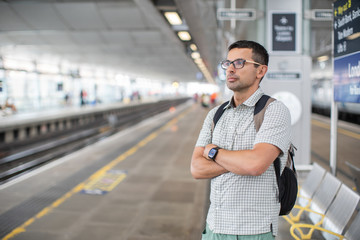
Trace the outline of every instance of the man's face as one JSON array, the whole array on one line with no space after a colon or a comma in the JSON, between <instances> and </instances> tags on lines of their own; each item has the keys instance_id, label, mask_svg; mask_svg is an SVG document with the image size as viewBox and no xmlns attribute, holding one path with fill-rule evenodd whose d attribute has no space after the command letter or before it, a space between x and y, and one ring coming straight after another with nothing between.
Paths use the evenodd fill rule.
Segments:
<instances>
[{"instance_id":1,"label":"man's face","mask_svg":"<svg viewBox=\"0 0 360 240\"><path fill-rule=\"evenodd\" d=\"M259 76L259 71L262 69L258 69L264 66L263 65L256 68L256 65L252 63L246 62L242 69L236 69L232 63L226 71L226 83L228 88L233 91L243 91L248 89L252 87L257 87L260 81ZM252 58L252 49L246 48L234 48L228 52L227 60L232 61L239 59L243 59L251 61L255 61Z\"/></svg>"}]
</instances>

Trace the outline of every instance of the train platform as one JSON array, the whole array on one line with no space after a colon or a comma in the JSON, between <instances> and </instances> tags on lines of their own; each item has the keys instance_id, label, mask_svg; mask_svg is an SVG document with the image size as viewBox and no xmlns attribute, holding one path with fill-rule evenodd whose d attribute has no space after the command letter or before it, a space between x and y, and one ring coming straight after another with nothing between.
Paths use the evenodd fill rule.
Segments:
<instances>
[{"instance_id":1,"label":"train platform","mask_svg":"<svg viewBox=\"0 0 360 240\"><path fill-rule=\"evenodd\" d=\"M68 117L71 117L82 114L82 115L89 114L96 112L103 112L126 107L133 107L142 104L150 103L156 101L156 99L150 99L146 101L135 101L126 103L120 102L101 104L92 105L90 104L82 106L65 105L60 107L54 108L41 109L37 109L30 111L28 110L16 112L10 112L6 114L0 116L0 128L11 127L14 125L22 125L32 123L37 121L39 122Z\"/></svg>"},{"instance_id":2,"label":"train platform","mask_svg":"<svg viewBox=\"0 0 360 240\"><path fill-rule=\"evenodd\" d=\"M200 239L205 220L208 202L209 180L193 180L190 171L190 164L192 152L201 127L208 110L188 102L173 109L150 118L138 124L64 157L0 186L0 239L29 240L35 239L70 240L92 239L156 240L195 240ZM289 232L290 226L281 216L278 240L292 239ZM304 172L300 177L300 183L306 175Z\"/></svg>"},{"instance_id":3,"label":"train platform","mask_svg":"<svg viewBox=\"0 0 360 240\"><path fill-rule=\"evenodd\" d=\"M166 112L74 153L19 178L15 181L0 187L0 214L1 236L5 239L158 239L199 239L204 222L206 197L208 189L208 181L197 181L192 178L189 170L192 151L206 111L191 105L183 105L174 112Z\"/></svg>"},{"instance_id":4,"label":"train platform","mask_svg":"<svg viewBox=\"0 0 360 240\"><path fill-rule=\"evenodd\" d=\"M25 113L18 113L0 118L0 151L10 149L17 145L29 145L29 143L46 139L54 138L55 134L57 136L68 134L74 134L74 131L92 129L96 131L103 131L104 128L114 128L123 127L124 125L129 126L129 123L136 123L142 120L157 114L179 104L189 101L189 97L183 97L179 96L169 98L159 99L155 99L144 101L137 101L125 104L123 103L101 104L92 106L56 108L44 111L36 111ZM133 117L137 119L130 119Z\"/></svg>"},{"instance_id":5,"label":"train platform","mask_svg":"<svg viewBox=\"0 0 360 240\"><path fill-rule=\"evenodd\" d=\"M115 104L94 105L96 106L90 105L86 105L82 107L80 106L64 106L60 108L56 108L43 110L38 109L33 111L27 111L12 113L6 115L0 116L1 121L0 122L0 127L2 128L10 126L15 125L25 124L29 122L39 121L39 119L44 120L66 117L67 116L72 116L81 113L85 114L90 113L96 111L102 111L114 108L120 108L126 104L120 103L113 103Z\"/></svg>"}]
</instances>

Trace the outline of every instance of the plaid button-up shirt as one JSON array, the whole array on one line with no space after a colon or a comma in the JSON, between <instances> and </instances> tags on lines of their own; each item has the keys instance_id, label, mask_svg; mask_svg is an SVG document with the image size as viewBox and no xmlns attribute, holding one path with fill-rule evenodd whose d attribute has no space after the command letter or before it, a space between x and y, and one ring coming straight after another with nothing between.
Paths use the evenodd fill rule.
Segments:
<instances>
[{"instance_id":1,"label":"plaid button-up shirt","mask_svg":"<svg viewBox=\"0 0 360 240\"><path fill-rule=\"evenodd\" d=\"M207 221L211 230L216 233L236 235L249 235L265 233L272 231L276 237L278 229L278 217L280 206L278 199L278 190L273 163L261 176L244 176L235 174L230 172L211 179L210 207L208 212ZM291 132L290 126L291 122L289 111L285 105L279 101L275 101L270 104L265 111L264 120L258 133L256 133L254 122L254 112L255 104L263 94L262 90L259 88L253 95L242 104L236 107L230 101L212 133L212 124L214 115L218 107L216 107L209 112L205 120L196 145L203 147L211 143L228 150L241 150L252 149L256 143L268 143L276 146L282 151L281 158L281 168L285 166L288 148L290 144Z\"/></svg>"}]
</instances>

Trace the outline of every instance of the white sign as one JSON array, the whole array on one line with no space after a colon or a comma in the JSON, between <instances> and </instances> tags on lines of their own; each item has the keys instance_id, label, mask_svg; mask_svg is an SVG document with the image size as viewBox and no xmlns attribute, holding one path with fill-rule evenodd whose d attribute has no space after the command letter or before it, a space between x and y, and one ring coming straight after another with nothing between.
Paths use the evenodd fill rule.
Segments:
<instances>
[{"instance_id":1,"label":"white sign","mask_svg":"<svg viewBox=\"0 0 360 240\"><path fill-rule=\"evenodd\" d=\"M217 11L217 19L220 20L234 20L232 19L239 20L255 20L256 18L256 10L254 9L239 9L223 8L219 8Z\"/></svg>"}]
</instances>

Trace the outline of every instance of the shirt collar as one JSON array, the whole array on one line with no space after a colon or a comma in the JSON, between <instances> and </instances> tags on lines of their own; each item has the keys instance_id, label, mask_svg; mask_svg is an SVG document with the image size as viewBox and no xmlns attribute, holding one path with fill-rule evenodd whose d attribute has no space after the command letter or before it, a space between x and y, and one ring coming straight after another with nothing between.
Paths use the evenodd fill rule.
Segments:
<instances>
[{"instance_id":1,"label":"shirt collar","mask_svg":"<svg viewBox=\"0 0 360 240\"><path fill-rule=\"evenodd\" d=\"M246 100L246 101L241 104L250 107L255 106L255 105L264 93L260 87ZM231 107L235 108L234 97L232 97L228 104L223 108L226 109Z\"/></svg>"}]
</instances>

